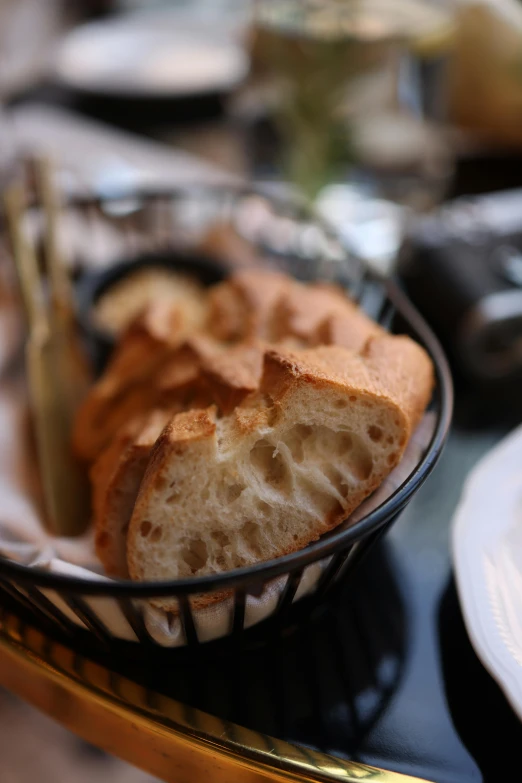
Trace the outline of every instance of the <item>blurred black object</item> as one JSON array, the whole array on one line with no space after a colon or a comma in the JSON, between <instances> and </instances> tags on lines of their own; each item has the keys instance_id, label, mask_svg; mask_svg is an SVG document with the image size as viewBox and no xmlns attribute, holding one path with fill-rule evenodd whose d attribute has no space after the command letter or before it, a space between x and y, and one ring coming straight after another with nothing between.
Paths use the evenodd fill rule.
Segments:
<instances>
[{"instance_id":1,"label":"blurred black object","mask_svg":"<svg viewBox=\"0 0 522 783\"><path fill-rule=\"evenodd\" d=\"M193 123L211 122L224 117L225 96L216 92L198 96L191 96L165 99L140 97L123 97L105 96L90 94L86 91L81 92L70 89L63 88L63 104L72 106L77 111L93 118L136 133L144 133L148 135L151 129L168 129L174 124L178 127L185 127Z\"/></svg>"},{"instance_id":2,"label":"blurred black object","mask_svg":"<svg viewBox=\"0 0 522 783\"><path fill-rule=\"evenodd\" d=\"M489 195L455 200L433 215L418 220L403 246L400 268L405 286L410 296L440 337L452 359L456 370L469 380L497 386L511 385L522 379L522 189Z\"/></svg>"},{"instance_id":3,"label":"blurred black object","mask_svg":"<svg viewBox=\"0 0 522 783\"><path fill-rule=\"evenodd\" d=\"M198 96L193 95L174 98L100 96L49 82L26 90L11 101L10 106L40 103L68 109L76 113L127 131L157 138L171 130L222 120L224 116L226 96L218 93L209 93Z\"/></svg>"},{"instance_id":4,"label":"blurred black object","mask_svg":"<svg viewBox=\"0 0 522 783\"><path fill-rule=\"evenodd\" d=\"M92 19L102 17L114 11L115 9L115 4L114 0L76 0L75 7L75 13L79 18Z\"/></svg>"}]
</instances>

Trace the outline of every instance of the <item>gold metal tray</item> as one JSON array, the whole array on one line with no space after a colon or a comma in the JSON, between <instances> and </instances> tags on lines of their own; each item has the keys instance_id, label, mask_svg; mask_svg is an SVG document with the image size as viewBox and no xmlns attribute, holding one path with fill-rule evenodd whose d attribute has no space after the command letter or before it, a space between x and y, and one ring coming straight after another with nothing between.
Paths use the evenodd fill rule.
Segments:
<instances>
[{"instance_id":1,"label":"gold metal tray","mask_svg":"<svg viewBox=\"0 0 522 783\"><path fill-rule=\"evenodd\" d=\"M89 742L170 783L194 783L205 779L212 783L256 783L260 781L329 781L387 783L419 783L420 779L344 760L269 737L195 709L148 689L98 664L47 637L15 616L0 609L0 685L13 692Z\"/></svg>"}]
</instances>

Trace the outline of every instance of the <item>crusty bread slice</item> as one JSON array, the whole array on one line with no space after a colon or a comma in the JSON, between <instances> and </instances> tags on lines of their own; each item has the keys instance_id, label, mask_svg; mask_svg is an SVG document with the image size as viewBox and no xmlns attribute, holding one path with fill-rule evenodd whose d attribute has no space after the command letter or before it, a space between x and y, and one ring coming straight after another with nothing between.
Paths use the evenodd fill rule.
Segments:
<instances>
[{"instance_id":1,"label":"crusty bread slice","mask_svg":"<svg viewBox=\"0 0 522 783\"><path fill-rule=\"evenodd\" d=\"M259 339L279 344L292 340L296 347L304 348L322 344L338 344L359 351L369 337L384 333L381 327L367 316L347 295L343 289L332 283L300 283L280 273L268 270L249 269L238 272L212 290L209 296L208 328L221 340L232 341Z\"/></svg>"},{"instance_id":2,"label":"crusty bread slice","mask_svg":"<svg viewBox=\"0 0 522 783\"><path fill-rule=\"evenodd\" d=\"M187 335L187 320L183 309L167 301L159 300L145 309L129 326L118 342L104 373L102 381L115 383L119 388L147 377L164 356L179 346Z\"/></svg>"},{"instance_id":3,"label":"crusty bread slice","mask_svg":"<svg viewBox=\"0 0 522 783\"><path fill-rule=\"evenodd\" d=\"M227 352L213 355L208 344L202 359L189 344L177 350L157 381L158 399L164 408L133 417L117 431L110 443L91 467L90 473L93 490L93 506L97 554L111 576L127 576L124 536L151 448L162 427L177 410L206 408L215 398L222 410L230 410L250 392L258 387L261 373L262 349L257 345L237 345ZM135 393L141 393L143 387L139 386L123 400L123 405L116 409L107 425L110 432L122 418L131 415L130 406L134 405Z\"/></svg>"},{"instance_id":4,"label":"crusty bread slice","mask_svg":"<svg viewBox=\"0 0 522 783\"><path fill-rule=\"evenodd\" d=\"M104 373L91 389L76 414L72 436L73 450L78 457L87 461L94 460L109 441L118 428L132 416L147 410L152 403L149 379L168 359L184 340L183 320L179 310L168 303L160 302L147 308L129 327L119 341ZM115 420L113 426L106 426L112 416ZM144 381L147 389L139 388Z\"/></svg>"},{"instance_id":5,"label":"crusty bread slice","mask_svg":"<svg viewBox=\"0 0 522 783\"><path fill-rule=\"evenodd\" d=\"M102 451L98 458L91 466L89 472L89 476L92 488L92 503L93 517L96 518L102 499L106 490L106 486L109 482L114 471L124 451L136 436L143 425L143 417L140 415L130 420L117 432L107 448Z\"/></svg>"},{"instance_id":6,"label":"crusty bread slice","mask_svg":"<svg viewBox=\"0 0 522 783\"><path fill-rule=\"evenodd\" d=\"M147 415L138 431L134 427L134 436L131 436L131 428L126 428L100 457L91 471L91 478L93 482L95 545L97 554L103 564L108 575L123 578L128 577L126 554L126 535L132 512L142 478L146 468L151 448L172 415L165 411L156 410Z\"/></svg>"},{"instance_id":7,"label":"crusty bread slice","mask_svg":"<svg viewBox=\"0 0 522 783\"><path fill-rule=\"evenodd\" d=\"M159 266L151 266L145 265L130 272L106 288L97 299L92 316L94 322L100 330L115 337L123 334L130 324L153 302L156 308L163 304L179 312L179 317L183 328L199 329L205 318L206 291L203 285L192 275Z\"/></svg>"},{"instance_id":8,"label":"crusty bread slice","mask_svg":"<svg viewBox=\"0 0 522 783\"><path fill-rule=\"evenodd\" d=\"M385 334L384 330L375 322L370 319L360 308L352 305L350 312L340 313L328 316L318 325L310 342L316 345L337 345L358 352L362 351L370 338Z\"/></svg>"},{"instance_id":9,"label":"crusty bread slice","mask_svg":"<svg viewBox=\"0 0 522 783\"><path fill-rule=\"evenodd\" d=\"M234 341L254 339L271 339L272 326L275 310L280 299L292 285L292 279L281 273L264 269L250 269L236 272L227 280L213 288L209 295L208 330L219 339L226 341Z\"/></svg>"},{"instance_id":10,"label":"crusty bread slice","mask_svg":"<svg viewBox=\"0 0 522 783\"><path fill-rule=\"evenodd\" d=\"M376 337L364 357L336 345L292 353L272 349L266 352L260 389L229 414L219 419L213 408L176 415L156 442L143 480L129 527L127 554L130 576L139 580L176 578L220 572L267 560L304 547L347 517L382 481L400 459L413 426L429 401L432 384L432 364L423 350L407 338ZM200 605L216 600L216 596L201 596ZM158 601L159 606L174 608L169 601ZM401 386L408 379L406 391Z\"/></svg>"},{"instance_id":11,"label":"crusty bread slice","mask_svg":"<svg viewBox=\"0 0 522 783\"><path fill-rule=\"evenodd\" d=\"M335 284L321 283L306 285L295 282L277 304L273 333L276 340L291 337L299 339L304 347L325 344L339 345L358 351L362 348L369 337L384 334L384 330L364 313L348 296L344 290Z\"/></svg>"},{"instance_id":12,"label":"crusty bread slice","mask_svg":"<svg viewBox=\"0 0 522 783\"><path fill-rule=\"evenodd\" d=\"M73 445L76 455L87 462L94 462L101 453L111 442L116 433L130 421L142 416L154 407L157 397L157 390L153 385L143 383L124 390L119 395L111 396L102 403L99 398L95 400L96 391L92 391L92 396L78 413L75 423L73 435ZM92 407L88 410L86 405L92 401Z\"/></svg>"},{"instance_id":13,"label":"crusty bread slice","mask_svg":"<svg viewBox=\"0 0 522 783\"><path fill-rule=\"evenodd\" d=\"M209 393L209 404L214 401L221 413L228 413L241 403L246 396L258 389L261 378L263 355L263 346L259 341L238 343L227 350L213 355L208 354L201 357L200 366L202 380L206 382Z\"/></svg>"},{"instance_id":14,"label":"crusty bread slice","mask_svg":"<svg viewBox=\"0 0 522 783\"><path fill-rule=\"evenodd\" d=\"M194 408L210 404L208 393L200 400L201 391L206 385L201 379L200 360L198 352L187 341L179 345L165 345L154 353L150 344L151 356L145 359L137 352L135 358L147 367L147 373L142 377L136 368L133 381L129 381L129 374L122 374L122 383L118 382L112 365L98 383L93 386L77 414L73 434L73 446L77 455L87 461L94 461L106 447L114 436L126 422L146 413L157 406L169 409L179 404L180 408L185 408L194 399Z\"/></svg>"}]
</instances>

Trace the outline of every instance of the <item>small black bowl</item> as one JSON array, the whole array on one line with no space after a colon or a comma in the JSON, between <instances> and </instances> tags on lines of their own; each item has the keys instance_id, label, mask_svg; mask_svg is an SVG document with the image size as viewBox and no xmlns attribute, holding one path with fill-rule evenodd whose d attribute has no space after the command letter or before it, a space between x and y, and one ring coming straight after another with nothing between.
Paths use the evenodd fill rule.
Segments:
<instances>
[{"instance_id":1,"label":"small black bowl","mask_svg":"<svg viewBox=\"0 0 522 783\"><path fill-rule=\"evenodd\" d=\"M191 275L205 286L210 286L223 280L228 276L228 270L216 260L200 255L188 253L184 254L171 250L160 253L152 253L138 256L130 260L123 260L102 271L86 271L81 274L76 283L75 290L78 320L96 371L101 373L114 346L114 337L96 326L93 317L93 311L100 297L109 291L111 287L126 277L142 269L166 269Z\"/></svg>"}]
</instances>

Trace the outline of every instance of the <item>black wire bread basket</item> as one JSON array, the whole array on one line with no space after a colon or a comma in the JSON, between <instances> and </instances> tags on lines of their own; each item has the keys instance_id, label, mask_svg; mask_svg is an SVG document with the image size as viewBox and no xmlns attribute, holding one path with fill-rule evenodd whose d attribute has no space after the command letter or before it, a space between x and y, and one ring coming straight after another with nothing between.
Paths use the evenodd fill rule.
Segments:
<instances>
[{"instance_id":1,"label":"black wire bread basket","mask_svg":"<svg viewBox=\"0 0 522 783\"><path fill-rule=\"evenodd\" d=\"M343 524L306 548L268 562L225 573L161 582L139 582L80 577L49 571L0 558L0 590L52 631L95 644L148 650L175 647L201 649L218 637L224 643L243 641L248 627L260 624L255 633L263 637L264 629L287 627L290 615L319 606L333 587L343 583L372 544L385 532L429 475L441 453L449 428L452 405L452 385L447 363L435 337L394 281L377 279L362 262L345 249L328 225L293 200L234 187L201 187L100 198L74 198L64 206L60 225L62 244L75 278L79 319L95 362L101 367L110 349L110 340L93 326L91 315L97 296L126 272L144 265L182 264L210 283L226 275L231 268L254 263L277 269L304 281L322 280L339 282L369 315L389 331L408 334L425 347L435 366L435 386L429 412L432 423L431 436L411 471L389 497L353 523ZM228 594L225 605L216 604L207 617L195 606L195 596L216 592ZM150 600L156 598L174 599L179 610L151 620ZM27 221L38 239L39 207L37 203L28 210Z\"/></svg>"}]
</instances>

